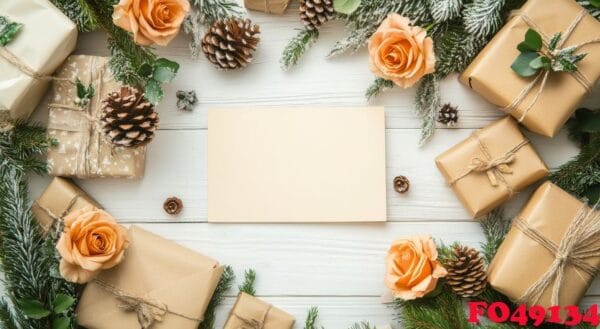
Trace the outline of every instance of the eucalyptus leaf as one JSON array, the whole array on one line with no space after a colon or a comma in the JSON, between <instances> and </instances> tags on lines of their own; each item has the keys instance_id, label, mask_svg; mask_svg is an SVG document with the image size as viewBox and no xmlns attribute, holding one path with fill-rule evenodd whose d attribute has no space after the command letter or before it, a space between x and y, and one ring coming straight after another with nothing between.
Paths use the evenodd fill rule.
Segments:
<instances>
[{"instance_id":1,"label":"eucalyptus leaf","mask_svg":"<svg viewBox=\"0 0 600 329\"><path fill-rule=\"evenodd\" d=\"M333 1L334 9L335 11L339 13L348 15L354 12L360 5L361 4L361 0L335 0Z\"/></svg>"},{"instance_id":2,"label":"eucalyptus leaf","mask_svg":"<svg viewBox=\"0 0 600 329\"><path fill-rule=\"evenodd\" d=\"M176 71L173 71L171 68L167 67L156 67L155 66L153 76L152 74L153 79L161 83L165 83L170 82L174 79L176 75Z\"/></svg>"},{"instance_id":3,"label":"eucalyptus leaf","mask_svg":"<svg viewBox=\"0 0 600 329\"><path fill-rule=\"evenodd\" d=\"M600 0L589 0L589 3L593 6L597 8L600 8Z\"/></svg>"},{"instance_id":4,"label":"eucalyptus leaf","mask_svg":"<svg viewBox=\"0 0 600 329\"><path fill-rule=\"evenodd\" d=\"M16 36L22 28L23 24L11 21L7 18L3 16L0 16L0 46L5 46L9 44Z\"/></svg>"},{"instance_id":5,"label":"eucalyptus leaf","mask_svg":"<svg viewBox=\"0 0 600 329\"><path fill-rule=\"evenodd\" d=\"M70 326L71 322L70 318L65 316L55 318L52 325L52 329L68 329Z\"/></svg>"},{"instance_id":6,"label":"eucalyptus leaf","mask_svg":"<svg viewBox=\"0 0 600 329\"><path fill-rule=\"evenodd\" d=\"M543 43L541 35L536 31L530 28L526 33L524 43L533 51L537 51L541 50Z\"/></svg>"},{"instance_id":7,"label":"eucalyptus leaf","mask_svg":"<svg viewBox=\"0 0 600 329\"><path fill-rule=\"evenodd\" d=\"M40 301L32 299L22 299L18 301L19 309L29 318L34 319L41 319L46 317L50 315L51 313Z\"/></svg>"},{"instance_id":8,"label":"eucalyptus leaf","mask_svg":"<svg viewBox=\"0 0 600 329\"><path fill-rule=\"evenodd\" d=\"M538 54L535 52L526 52L520 54L515 60L512 64L511 67L517 74L523 77L529 77L535 75L538 71L530 66L530 63L538 57Z\"/></svg>"},{"instance_id":9,"label":"eucalyptus leaf","mask_svg":"<svg viewBox=\"0 0 600 329\"><path fill-rule=\"evenodd\" d=\"M147 100L153 104L157 104L162 100L163 96L163 91L159 82L153 79L151 79L146 83L145 90L145 96Z\"/></svg>"},{"instance_id":10,"label":"eucalyptus leaf","mask_svg":"<svg viewBox=\"0 0 600 329\"><path fill-rule=\"evenodd\" d=\"M73 297L63 294L58 294L53 302L53 309L54 313L62 313L68 310L75 303L75 299Z\"/></svg>"},{"instance_id":11,"label":"eucalyptus leaf","mask_svg":"<svg viewBox=\"0 0 600 329\"><path fill-rule=\"evenodd\" d=\"M550 69L551 65L551 62L549 58L545 56L539 56L532 61L531 61L529 65L534 69L536 70L543 69Z\"/></svg>"}]
</instances>

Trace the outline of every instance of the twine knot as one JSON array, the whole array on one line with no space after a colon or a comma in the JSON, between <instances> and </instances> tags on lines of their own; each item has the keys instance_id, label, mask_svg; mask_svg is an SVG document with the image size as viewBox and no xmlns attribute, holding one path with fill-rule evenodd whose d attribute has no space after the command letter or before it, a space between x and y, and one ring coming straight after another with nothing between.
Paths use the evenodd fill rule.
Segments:
<instances>
[{"instance_id":1,"label":"twine knot","mask_svg":"<svg viewBox=\"0 0 600 329\"><path fill-rule=\"evenodd\" d=\"M468 167L471 171L476 172L486 172L486 173L491 184L494 187L499 185L498 180L497 174L512 174L513 172L508 165L514 161L515 157L514 153L509 153L495 159L488 160L477 157L472 158L469 166Z\"/></svg>"},{"instance_id":2,"label":"twine knot","mask_svg":"<svg viewBox=\"0 0 600 329\"><path fill-rule=\"evenodd\" d=\"M151 303L139 298L131 296L120 296L116 298L121 302L118 307L128 312L135 312L137 315L138 321L142 328L143 329L148 329L153 325L155 321L160 322L163 320L163 316L168 312L167 306L160 301L156 301ZM155 307L154 305L158 305L160 307Z\"/></svg>"}]
</instances>

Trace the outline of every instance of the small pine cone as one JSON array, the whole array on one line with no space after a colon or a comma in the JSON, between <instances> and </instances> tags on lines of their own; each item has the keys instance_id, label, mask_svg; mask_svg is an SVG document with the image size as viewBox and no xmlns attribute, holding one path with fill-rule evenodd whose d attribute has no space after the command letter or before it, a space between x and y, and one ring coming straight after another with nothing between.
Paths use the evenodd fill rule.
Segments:
<instances>
[{"instance_id":1,"label":"small pine cone","mask_svg":"<svg viewBox=\"0 0 600 329\"><path fill-rule=\"evenodd\" d=\"M183 207L183 203L182 200L176 197L171 197L167 199L166 199L163 205L163 209L169 214L174 215L178 214L182 211Z\"/></svg>"},{"instance_id":2,"label":"small pine cone","mask_svg":"<svg viewBox=\"0 0 600 329\"><path fill-rule=\"evenodd\" d=\"M462 297L475 297L482 293L486 286L487 275L484 261L480 254L476 249L464 246L456 245L453 251L454 257L445 264L448 273L446 277L446 282L456 294Z\"/></svg>"},{"instance_id":3,"label":"small pine cone","mask_svg":"<svg viewBox=\"0 0 600 329\"><path fill-rule=\"evenodd\" d=\"M119 92L111 92L103 101L103 107L100 119L102 130L110 141L116 146L131 147L138 147L149 143L153 138L159 122L158 115L154 110L154 106L149 101L145 99L144 95L136 89L128 86L123 86Z\"/></svg>"},{"instance_id":4,"label":"small pine cone","mask_svg":"<svg viewBox=\"0 0 600 329\"><path fill-rule=\"evenodd\" d=\"M408 191L410 186L410 183L407 177L401 175L394 178L393 183L394 190L399 193L404 193Z\"/></svg>"},{"instance_id":5,"label":"small pine cone","mask_svg":"<svg viewBox=\"0 0 600 329\"><path fill-rule=\"evenodd\" d=\"M322 25L326 22L330 20L334 17L334 13L333 0L300 0L300 17L304 24L307 29L312 30L316 30Z\"/></svg>"},{"instance_id":6,"label":"small pine cone","mask_svg":"<svg viewBox=\"0 0 600 329\"><path fill-rule=\"evenodd\" d=\"M458 119L458 112L457 108L453 106L449 103L447 103L439 110L438 114L437 121L448 126L453 126L457 123Z\"/></svg>"},{"instance_id":7,"label":"small pine cone","mask_svg":"<svg viewBox=\"0 0 600 329\"><path fill-rule=\"evenodd\" d=\"M202 42L202 50L210 62L214 64L217 68L225 70L231 70L245 67L252 61L254 53L260 40L258 36L261 28L257 25L253 25L249 19L229 18L224 20L217 20L204 35Z\"/></svg>"}]
</instances>

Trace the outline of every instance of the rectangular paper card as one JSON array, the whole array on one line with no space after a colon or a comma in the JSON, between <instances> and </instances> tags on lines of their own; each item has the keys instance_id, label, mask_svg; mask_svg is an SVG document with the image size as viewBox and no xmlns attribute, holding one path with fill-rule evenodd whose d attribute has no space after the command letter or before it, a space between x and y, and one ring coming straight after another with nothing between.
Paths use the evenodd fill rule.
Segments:
<instances>
[{"instance_id":1,"label":"rectangular paper card","mask_svg":"<svg viewBox=\"0 0 600 329\"><path fill-rule=\"evenodd\" d=\"M208 222L377 222L386 221L385 117L383 108L372 108L322 108L264 109L252 108L230 109L211 109L208 113Z\"/></svg>"}]
</instances>

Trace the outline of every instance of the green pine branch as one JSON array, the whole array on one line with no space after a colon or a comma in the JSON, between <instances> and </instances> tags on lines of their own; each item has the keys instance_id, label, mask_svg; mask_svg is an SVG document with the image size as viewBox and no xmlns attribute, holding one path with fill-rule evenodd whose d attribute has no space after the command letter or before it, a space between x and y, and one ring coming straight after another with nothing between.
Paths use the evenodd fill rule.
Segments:
<instances>
[{"instance_id":1,"label":"green pine branch","mask_svg":"<svg viewBox=\"0 0 600 329\"><path fill-rule=\"evenodd\" d=\"M318 30L314 30L302 29L296 36L292 38L284 49L282 55L280 62L282 69L287 70L294 66L298 63L300 59L311 46L315 43L319 36Z\"/></svg>"},{"instance_id":2,"label":"green pine branch","mask_svg":"<svg viewBox=\"0 0 600 329\"><path fill-rule=\"evenodd\" d=\"M307 314L306 321L305 319L304 329L318 329L316 323L318 319L319 314L319 310L317 306L313 306L308 309Z\"/></svg>"},{"instance_id":3,"label":"green pine branch","mask_svg":"<svg viewBox=\"0 0 600 329\"><path fill-rule=\"evenodd\" d=\"M435 130L437 112L440 106L440 95L438 78L433 74L429 74L422 78L421 82L417 89L416 96L416 112L421 120L421 137L419 143L422 146L432 136Z\"/></svg>"},{"instance_id":4,"label":"green pine branch","mask_svg":"<svg viewBox=\"0 0 600 329\"><path fill-rule=\"evenodd\" d=\"M502 209L498 208L490 213L480 220L480 224L483 230L485 240L481 245L481 250L488 264L490 263L497 251L505 236L510 229L511 221L505 217Z\"/></svg>"},{"instance_id":5,"label":"green pine branch","mask_svg":"<svg viewBox=\"0 0 600 329\"><path fill-rule=\"evenodd\" d=\"M98 22L93 8L84 0L51 0L52 3L58 8L77 25L80 32L87 32L95 30L98 26Z\"/></svg>"},{"instance_id":6,"label":"green pine branch","mask_svg":"<svg viewBox=\"0 0 600 329\"><path fill-rule=\"evenodd\" d=\"M218 284L205 312L204 319L199 325L197 329L214 329L216 318L216 310L218 306L222 304L222 303L225 298L225 293L230 290L232 286L235 279L235 274L233 270L230 266L225 266L224 271Z\"/></svg>"},{"instance_id":7,"label":"green pine branch","mask_svg":"<svg viewBox=\"0 0 600 329\"><path fill-rule=\"evenodd\" d=\"M245 15L245 10L237 1L233 0L193 0L192 3L194 8L198 13L198 18L200 23L209 26L219 19L225 19L231 17L241 17Z\"/></svg>"},{"instance_id":8,"label":"green pine branch","mask_svg":"<svg viewBox=\"0 0 600 329\"><path fill-rule=\"evenodd\" d=\"M376 97L381 93L386 90L394 87L394 83L392 81L381 78L376 78L373 82L368 88L364 96L368 99L366 100L371 100Z\"/></svg>"},{"instance_id":9,"label":"green pine branch","mask_svg":"<svg viewBox=\"0 0 600 329\"><path fill-rule=\"evenodd\" d=\"M254 269L250 269L245 271L245 274L243 283L238 287L240 292L242 292L253 296L256 295L255 285L256 277L256 273Z\"/></svg>"}]
</instances>

